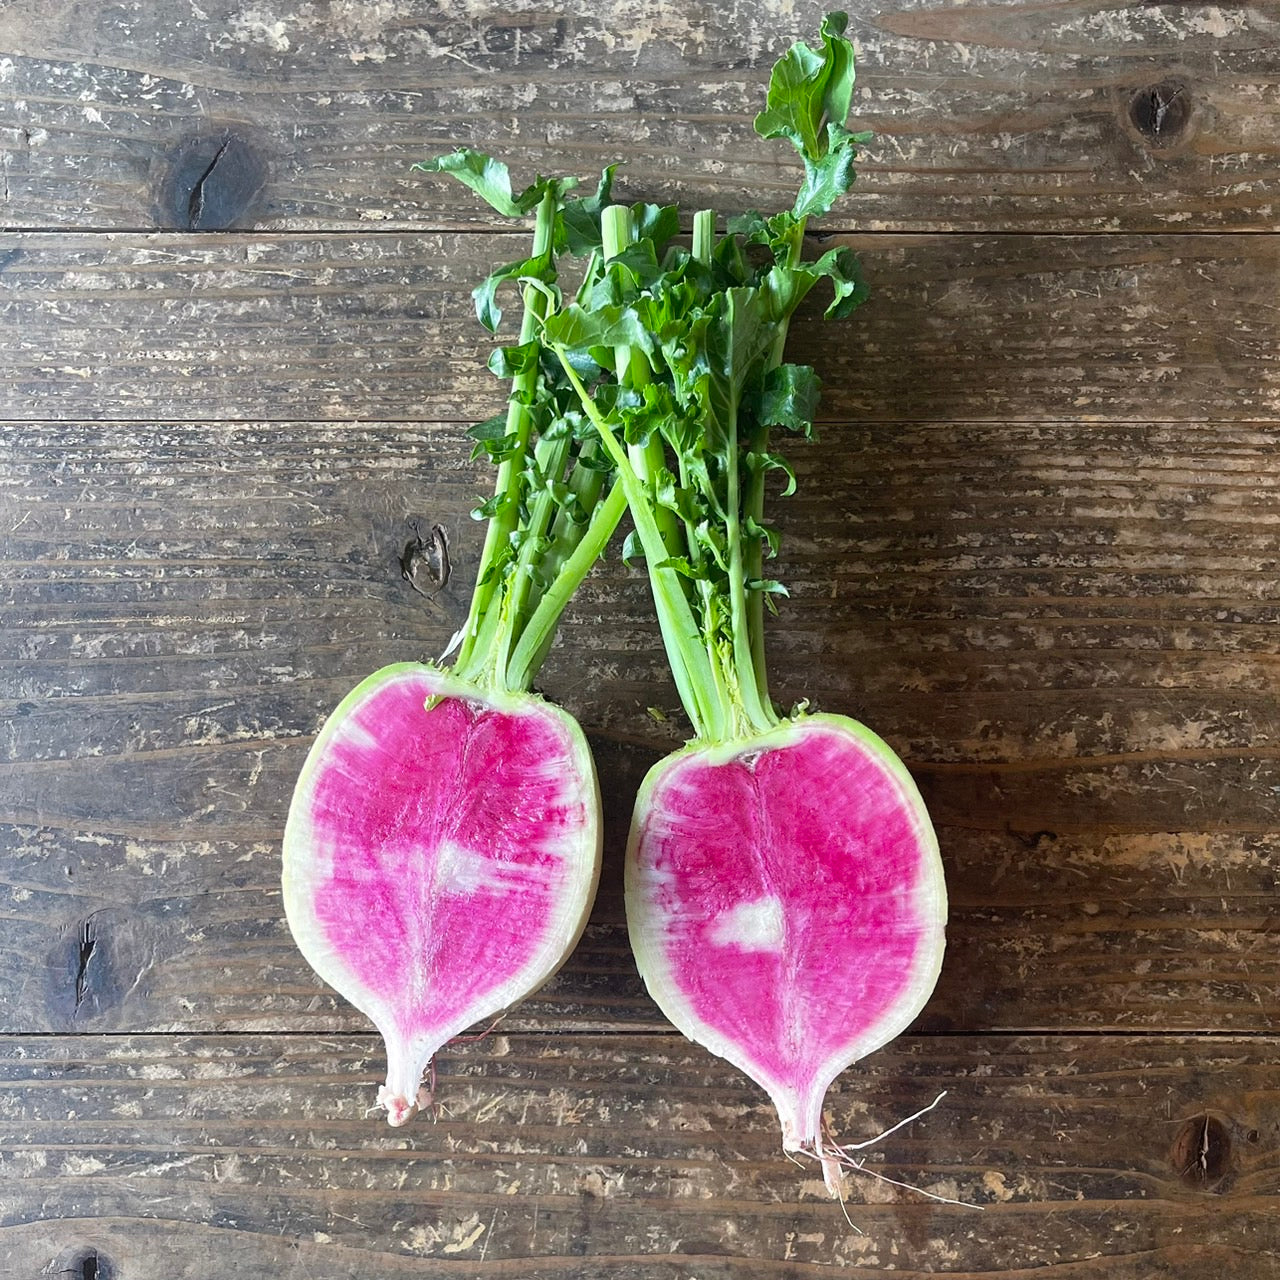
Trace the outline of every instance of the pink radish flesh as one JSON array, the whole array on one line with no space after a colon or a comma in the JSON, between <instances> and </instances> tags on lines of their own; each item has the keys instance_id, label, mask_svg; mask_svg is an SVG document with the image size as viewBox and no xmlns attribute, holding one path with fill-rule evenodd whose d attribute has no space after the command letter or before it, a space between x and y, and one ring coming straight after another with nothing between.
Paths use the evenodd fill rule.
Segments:
<instances>
[{"instance_id":1,"label":"pink radish flesh","mask_svg":"<svg viewBox=\"0 0 1280 1280\"><path fill-rule=\"evenodd\" d=\"M389 1078L379 1097L393 1125L409 1120L419 1104L419 1084L436 1050L460 1031L522 999L555 971L579 937L595 891L599 865L598 803L594 771L582 732L567 715L530 694L484 694L429 667L402 663L377 673L356 689L330 718L308 757L291 806L284 842L284 906L298 946L316 971L374 1022L387 1044Z\"/></svg>"},{"instance_id":2,"label":"pink radish flesh","mask_svg":"<svg viewBox=\"0 0 1280 1280\"><path fill-rule=\"evenodd\" d=\"M942 958L946 903L936 842L919 794L890 748L859 724L837 716L811 716L785 724L750 742L686 750L657 765L641 789L628 852L627 913L633 949L655 1002L681 1031L740 1068L767 1091L780 1114L785 1149L823 1154L822 1107L827 1088L843 1068L899 1034L922 1007L936 981Z\"/></svg>"}]
</instances>

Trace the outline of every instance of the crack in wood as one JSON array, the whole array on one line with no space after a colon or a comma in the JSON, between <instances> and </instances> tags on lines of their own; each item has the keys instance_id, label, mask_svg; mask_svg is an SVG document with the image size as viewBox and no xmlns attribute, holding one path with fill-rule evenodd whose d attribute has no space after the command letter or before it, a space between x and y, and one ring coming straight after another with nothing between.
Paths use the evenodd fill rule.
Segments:
<instances>
[{"instance_id":1,"label":"crack in wood","mask_svg":"<svg viewBox=\"0 0 1280 1280\"><path fill-rule=\"evenodd\" d=\"M188 230L198 230L204 213L206 186L231 145L232 138L229 134L221 144L203 173L198 177L193 187L188 205Z\"/></svg>"},{"instance_id":2,"label":"crack in wood","mask_svg":"<svg viewBox=\"0 0 1280 1280\"><path fill-rule=\"evenodd\" d=\"M419 593L429 598L446 587L451 577L451 564L449 556L447 532L441 524L433 524L427 537L423 536L420 522L413 520L409 524L415 536L405 547L400 557L401 576Z\"/></svg>"},{"instance_id":3,"label":"crack in wood","mask_svg":"<svg viewBox=\"0 0 1280 1280\"><path fill-rule=\"evenodd\" d=\"M1191 121L1191 103L1187 86L1179 81L1170 79L1140 90L1131 99L1129 107L1130 122L1142 137L1158 147L1167 147L1186 132Z\"/></svg>"},{"instance_id":4,"label":"crack in wood","mask_svg":"<svg viewBox=\"0 0 1280 1280\"><path fill-rule=\"evenodd\" d=\"M1184 1185L1199 1190L1210 1191L1217 1190L1229 1170L1232 1150L1229 1130L1220 1119L1206 1112L1188 1119L1179 1131L1174 1143L1173 1162L1176 1173Z\"/></svg>"},{"instance_id":5,"label":"crack in wood","mask_svg":"<svg viewBox=\"0 0 1280 1280\"><path fill-rule=\"evenodd\" d=\"M87 996L89 984L89 965L97 949L97 943L93 929L92 916L84 921L81 929L77 969L75 980L75 996L74 1013L78 1014Z\"/></svg>"}]
</instances>

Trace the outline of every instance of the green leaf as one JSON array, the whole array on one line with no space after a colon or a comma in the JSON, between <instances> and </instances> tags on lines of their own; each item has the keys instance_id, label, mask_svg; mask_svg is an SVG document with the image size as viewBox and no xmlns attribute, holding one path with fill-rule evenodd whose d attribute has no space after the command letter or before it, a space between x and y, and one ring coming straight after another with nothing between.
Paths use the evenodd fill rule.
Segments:
<instances>
[{"instance_id":1,"label":"green leaf","mask_svg":"<svg viewBox=\"0 0 1280 1280\"><path fill-rule=\"evenodd\" d=\"M757 211L751 210L731 217L727 220L726 229L730 236L740 236L748 243L771 243L770 221Z\"/></svg>"},{"instance_id":2,"label":"green leaf","mask_svg":"<svg viewBox=\"0 0 1280 1280\"><path fill-rule=\"evenodd\" d=\"M653 350L653 336L633 310L627 307L612 305L588 310L575 303L568 306L557 314L547 318L544 328L546 341L551 345L571 352L615 347L624 344L648 354Z\"/></svg>"},{"instance_id":3,"label":"green leaf","mask_svg":"<svg viewBox=\"0 0 1280 1280\"><path fill-rule=\"evenodd\" d=\"M696 493L689 488L679 485L676 478L666 467L659 469L653 478L653 489L657 505L672 511L682 520L691 523L701 519L703 514Z\"/></svg>"},{"instance_id":4,"label":"green leaf","mask_svg":"<svg viewBox=\"0 0 1280 1280\"><path fill-rule=\"evenodd\" d=\"M848 22L847 13L834 11L826 15L820 27L820 34L824 43L828 69L824 92L824 111L830 120L843 124L850 111L855 80L854 50L852 45L844 36Z\"/></svg>"},{"instance_id":5,"label":"green leaf","mask_svg":"<svg viewBox=\"0 0 1280 1280\"><path fill-rule=\"evenodd\" d=\"M697 580L703 576L689 561L686 557L678 556L671 556L662 561L655 567L660 569L665 568L673 570L686 579Z\"/></svg>"},{"instance_id":6,"label":"green leaf","mask_svg":"<svg viewBox=\"0 0 1280 1280\"><path fill-rule=\"evenodd\" d=\"M508 167L502 162L484 153L464 147L446 155L415 164L413 169L424 172L448 174L472 190L499 213L509 217L525 217L550 189L558 194L577 185L577 179L550 180L539 178L518 195L513 195Z\"/></svg>"},{"instance_id":7,"label":"green leaf","mask_svg":"<svg viewBox=\"0 0 1280 1280\"><path fill-rule=\"evenodd\" d=\"M812 433L813 421L821 396L821 381L809 365L782 364L770 371L766 378L756 412L757 419L762 425L777 426L808 436ZM788 492L794 489L794 476L787 467L792 482Z\"/></svg>"},{"instance_id":8,"label":"green leaf","mask_svg":"<svg viewBox=\"0 0 1280 1280\"><path fill-rule=\"evenodd\" d=\"M595 192L592 196L566 201L560 215L556 231L556 246L558 251L567 252L575 256L585 256L602 245L600 222L601 211L610 202L613 179L617 168L616 164L603 169Z\"/></svg>"},{"instance_id":9,"label":"green leaf","mask_svg":"<svg viewBox=\"0 0 1280 1280\"><path fill-rule=\"evenodd\" d=\"M644 552L638 532L634 528L626 534L621 553L621 558L627 565L633 567L644 560Z\"/></svg>"},{"instance_id":10,"label":"green leaf","mask_svg":"<svg viewBox=\"0 0 1280 1280\"><path fill-rule=\"evenodd\" d=\"M762 450L749 452L746 459L747 466L753 471L782 470L787 478L787 482L780 496L784 497L791 496L796 490L796 477L793 469L787 460L781 455Z\"/></svg>"},{"instance_id":11,"label":"green leaf","mask_svg":"<svg viewBox=\"0 0 1280 1280\"><path fill-rule=\"evenodd\" d=\"M802 156L817 156L820 123L823 116L826 60L803 42L796 42L772 69L764 110L755 117L754 130L763 138L785 138L793 143Z\"/></svg>"},{"instance_id":12,"label":"green leaf","mask_svg":"<svg viewBox=\"0 0 1280 1280\"><path fill-rule=\"evenodd\" d=\"M510 379L528 371L538 363L541 347L537 339L526 343L495 348L489 358L487 368L497 376L504 379Z\"/></svg>"},{"instance_id":13,"label":"green leaf","mask_svg":"<svg viewBox=\"0 0 1280 1280\"><path fill-rule=\"evenodd\" d=\"M480 152L463 147L449 154L416 164L412 168L424 172L449 174L471 189L498 212L510 217L522 217L528 210L520 206L513 196L508 167L502 162Z\"/></svg>"},{"instance_id":14,"label":"green leaf","mask_svg":"<svg viewBox=\"0 0 1280 1280\"><path fill-rule=\"evenodd\" d=\"M469 428L467 432L468 437L481 442L501 439L506 433L507 414L503 412L495 415Z\"/></svg>"},{"instance_id":15,"label":"green leaf","mask_svg":"<svg viewBox=\"0 0 1280 1280\"><path fill-rule=\"evenodd\" d=\"M519 440L515 434L508 434L506 430L507 415L502 413L473 426L467 432L468 436L476 442L471 453L471 460L475 461L482 456L487 456L489 460L496 463L513 456L518 452Z\"/></svg>"},{"instance_id":16,"label":"green leaf","mask_svg":"<svg viewBox=\"0 0 1280 1280\"><path fill-rule=\"evenodd\" d=\"M858 258L849 248L843 246L829 251L820 258L790 269L780 264L772 266L764 280L764 286L771 298L777 315L784 318L793 314L805 297L820 280L827 279L832 283L834 295L824 314L829 319L844 318L870 296Z\"/></svg>"},{"instance_id":17,"label":"green leaf","mask_svg":"<svg viewBox=\"0 0 1280 1280\"><path fill-rule=\"evenodd\" d=\"M605 474L611 473L614 469L613 463L605 455L584 452L576 458L575 465L589 471Z\"/></svg>"},{"instance_id":18,"label":"green leaf","mask_svg":"<svg viewBox=\"0 0 1280 1280\"><path fill-rule=\"evenodd\" d=\"M786 138L795 146L805 165L805 178L795 201L794 212L798 218L824 214L852 186L856 145L868 135L850 133L844 125L851 107L855 78L854 50L844 35L848 16L835 11L826 17L821 26L822 50L814 50L802 42L795 43L773 68L764 110L755 118L755 129L762 138Z\"/></svg>"},{"instance_id":19,"label":"green leaf","mask_svg":"<svg viewBox=\"0 0 1280 1280\"><path fill-rule=\"evenodd\" d=\"M634 301L641 291L654 285L661 274L653 243L647 240L639 240L630 244L606 263L600 277L589 289L585 305L592 309L624 305Z\"/></svg>"},{"instance_id":20,"label":"green leaf","mask_svg":"<svg viewBox=\"0 0 1280 1280\"><path fill-rule=\"evenodd\" d=\"M647 203L638 203L631 207L636 240L647 240L651 242L655 253L660 253L670 240L680 233L679 210L675 205L660 206Z\"/></svg>"},{"instance_id":21,"label":"green leaf","mask_svg":"<svg viewBox=\"0 0 1280 1280\"><path fill-rule=\"evenodd\" d=\"M806 264L806 270L817 276L829 279L834 287L834 299L828 306L824 314L827 319L844 318L870 297L870 291L863 276L860 261L854 253L845 246L830 251L814 262Z\"/></svg>"},{"instance_id":22,"label":"green leaf","mask_svg":"<svg viewBox=\"0 0 1280 1280\"><path fill-rule=\"evenodd\" d=\"M565 358L573 368L576 374L585 384L590 385L596 383L604 371L603 362L595 359L588 351L580 349L566 349L564 353Z\"/></svg>"},{"instance_id":23,"label":"green leaf","mask_svg":"<svg viewBox=\"0 0 1280 1280\"><path fill-rule=\"evenodd\" d=\"M842 146L827 152L817 159L804 158L805 175L793 207L795 215L800 218L823 215L852 187L855 177L853 167L857 152L850 146Z\"/></svg>"},{"instance_id":24,"label":"green leaf","mask_svg":"<svg viewBox=\"0 0 1280 1280\"><path fill-rule=\"evenodd\" d=\"M843 37L848 15L834 11L824 19L820 31L824 47L817 52L803 42L796 42L773 67L766 99L766 109L755 118L755 130L763 138L785 137L793 143L802 156L816 160L826 153L827 141L823 127L826 119L843 126L851 106L855 75L852 45Z\"/></svg>"},{"instance_id":25,"label":"green leaf","mask_svg":"<svg viewBox=\"0 0 1280 1280\"><path fill-rule=\"evenodd\" d=\"M710 376L706 384L706 407L718 432L709 439L710 448L723 450L736 431L737 407L755 393L776 337L776 327L769 313L770 299L758 288L734 287L717 296L707 309L712 319L705 332L705 359Z\"/></svg>"},{"instance_id":26,"label":"green leaf","mask_svg":"<svg viewBox=\"0 0 1280 1280\"><path fill-rule=\"evenodd\" d=\"M769 557L776 556L780 545L780 535L777 529L773 526L758 522L748 515L744 523L744 535L749 538L759 538L766 544Z\"/></svg>"},{"instance_id":27,"label":"green leaf","mask_svg":"<svg viewBox=\"0 0 1280 1280\"><path fill-rule=\"evenodd\" d=\"M537 256L506 264L493 272L472 291L477 316L483 326L491 332L496 332L501 322L502 311L497 303L496 296L499 288L508 283L516 283L523 279L537 279L545 282L553 282L556 277L550 253Z\"/></svg>"},{"instance_id":28,"label":"green leaf","mask_svg":"<svg viewBox=\"0 0 1280 1280\"><path fill-rule=\"evenodd\" d=\"M505 508L509 501L508 495L501 493L496 493L471 510L471 517L478 521L492 518Z\"/></svg>"},{"instance_id":29,"label":"green leaf","mask_svg":"<svg viewBox=\"0 0 1280 1280\"><path fill-rule=\"evenodd\" d=\"M702 520L695 526L694 535L698 545L709 551L715 563L722 572L728 573L728 552L727 541L724 529L710 520Z\"/></svg>"},{"instance_id":30,"label":"green leaf","mask_svg":"<svg viewBox=\"0 0 1280 1280\"><path fill-rule=\"evenodd\" d=\"M751 579L745 583L748 590L765 592L772 595L789 596L789 592L785 585L777 580L759 579Z\"/></svg>"}]
</instances>

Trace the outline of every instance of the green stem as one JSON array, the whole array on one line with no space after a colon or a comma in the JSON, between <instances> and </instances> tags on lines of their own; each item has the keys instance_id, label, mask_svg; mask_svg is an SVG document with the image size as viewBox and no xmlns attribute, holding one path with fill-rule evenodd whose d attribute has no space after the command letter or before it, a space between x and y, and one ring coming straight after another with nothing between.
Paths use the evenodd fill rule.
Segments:
<instances>
[{"instance_id":1,"label":"green stem","mask_svg":"<svg viewBox=\"0 0 1280 1280\"><path fill-rule=\"evenodd\" d=\"M528 515L522 528L523 538L514 569L510 575L507 597L501 612L501 620L493 643L493 662L496 673L505 673L502 682L505 688L523 687L511 683L509 662L525 622L524 613L533 604L538 570L545 570L546 534L559 504L548 486L558 483L569 453L570 439L567 428L559 439L540 438L534 448L533 463L544 485L527 504Z\"/></svg>"},{"instance_id":2,"label":"green stem","mask_svg":"<svg viewBox=\"0 0 1280 1280\"><path fill-rule=\"evenodd\" d=\"M758 695L747 624L747 594L740 500L740 463L737 442L737 402L730 405L726 429L727 439L724 512L729 588L729 640L724 639L724 619L717 616L724 603L716 599L707 576L698 574L703 620L702 630L708 660L713 676L713 691L720 708L726 736L736 738L773 727L778 721ZM692 256L707 267L711 265L715 242L714 211L701 209L694 215ZM688 556L696 571L703 562L696 530L685 520ZM733 294L729 294L726 329L734 331ZM683 457L679 461L682 486L688 483Z\"/></svg>"},{"instance_id":3,"label":"green stem","mask_svg":"<svg viewBox=\"0 0 1280 1280\"><path fill-rule=\"evenodd\" d=\"M696 572L696 580L705 617L709 619L710 585L701 571L704 558L701 545L697 537L694 522L686 515L681 518L684 530L683 539L686 557ZM692 256L703 265L710 266L714 244L714 211L709 209L696 211L693 219ZM682 490L687 490L691 482L686 457L682 451L676 450L677 479Z\"/></svg>"},{"instance_id":4,"label":"green stem","mask_svg":"<svg viewBox=\"0 0 1280 1280\"><path fill-rule=\"evenodd\" d=\"M561 567L523 629L507 667L508 688L527 689L550 647L558 621L570 598L604 550L626 508L626 496L622 484L615 484L608 495L595 509L582 537Z\"/></svg>"},{"instance_id":5,"label":"green stem","mask_svg":"<svg viewBox=\"0 0 1280 1280\"><path fill-rule=\"evenodd\" d=\"M735 702L750 727L763 730L773 727L777 722L759 690L747 598L760 592L747 593L746 584L748 577L747 560L744 556L740 464L741 449L738 438L738 409L736 389L727 424L725 534L728 557L733 672L732 683L737 695ZM727 323L730 331L734 328L733 294L729 294ZM757 538L748 550L759 548Z\"/></svg>"},{"instance_id":6,"label":"green stem","mask_svg":"<svg viewBox=\"0 0 1280 1280\"><path fill-rule=\"evenodd\" d=\"M703 617L702 629L704 636L711 637L716 629L713 613L712 585L703 571L704 556L701 544L697 536L694 522L687 515L683 520L686 555L695 572L695 579ZM713 210L705 209L696 212L693 219L692 256L705 266L710 266L715 242L715 214ZM690 478L684 453L677 452L678 479L682 489L689 488ZM707 652L712 671L718 673L720 664L712 642L708 639ZM727 695L717 683L717 696L727 706Z\"/></svg>"},{"instance_id":7,"label":"green stem","mask_svg":"<svg viewBox=\"0 0 1280 1280\"><path fill-rule=\"evenodd\" d=\"M477 572L477 579L454 668L467 678L500 680L499 670L492 666L492 646L506 590L505 576L495 570L500 556L504 555L519 522L519 495L531 424L531 417L524 402L536 386L538 371L536 365L514 377L507 412L506 434L517 437L514 454L500 462L494 490L503 497L501 505L489 522ZM549 253L553 246L557 197L549 189L537 207L532 249L534 258ZM526 288L520 339L521 344L534 340L547 309L547 298L540 290Z\"/></svg>"},{"instance_id":8,"label":"green stem","mask_svg":"<svg viewBox=\"0 0 1280 1280\"><path fill-rule=\"evenodd\" d=\"M718 682L701 642L703 636L693 616L678 572L663 564L667 550L661 536L650 494L635 472L624 449L573 368L564 349L555 348L561 364L585 411L599 433L601 442L617 468L618 480L632 514L645 554L661 632L679 697L690 717L697 738L720 742L726 736L722 702L713 694Z\"/></svg>"},{"instance_id":9,"label":"green stem","mask_svg":"<svg viewBox=\"0 0 1280 1280\"><path fill-rule=\"evenodd\" d=\"M692 256L701 263L708 266L711 261L715 235L715 213L710 208L696 211L693 221Z\"/></svg>"},{"instance_id":10,"label":"green stem","mask_svg":"<svg viewBox=\"0 0 1280 1280\"><path fill-rule=\"evenodd\" d=\"M567 480L569 499L557 513L550 532L551 543L543 560L543 571L548 581L554 581L567 557L572 553L585 534L588 527L584 521L574 519L573 510L574 505L589 518L600 499L606 477L605 473L591 464L600 454L599 446L593 439L580 444L578 456Z\"/></svg>"},{"instance_id":11,"label":"green stem","mask_svg":"<svg viewBox=\"0 0 1280 1280\"><path fill-rule=\"evenodd\" d=\"M621 254L635 239L634 221L631 209L625 205L610 205L602 211L601 225L603 254L606 263ZM651 381L650 367L642 352L636 351L628 344L617 344L614 353L614 370L618 383L640 393ZM627 455L639 480L648 487L652 487L654 476L666 464L661 440L655 431L644 445L634 444L627 445ZM674 512L654 506L654 513L667 555L672 553L678 537Z\"/></svg>"},{"instance_id":12,"label":"green stem","mask_svg":"<svg viewBox=\"0 0 1280 1280\"><path fill-rule=\"evenodd\" d=\"M749 637L756 689L761 703L766 707L770 706L765 648L765 591L758 589L749 593L746 615L746 630ZM745 515L759 524L763 522L765 488L765 470L759 467L747 477L743 508ZM807 219L803 218L796 223L789 240L783 265L788 271L796 270L802 258L804 233ZM760 581L763 577L764 538L753 538L746 551L745 572L748 580ZM766 371L777 367L783 362L790 321L789 316L781 320ZM748 450L757 455L767 448L768 427L756 424L748 435Z\"/></svg>"}]
</instances>

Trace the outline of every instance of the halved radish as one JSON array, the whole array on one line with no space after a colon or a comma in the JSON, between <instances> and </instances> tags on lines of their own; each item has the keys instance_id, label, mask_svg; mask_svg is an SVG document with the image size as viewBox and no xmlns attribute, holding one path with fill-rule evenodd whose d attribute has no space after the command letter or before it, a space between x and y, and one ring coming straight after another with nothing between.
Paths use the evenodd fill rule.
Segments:
<instances>
[{"instance_id":1,"label":"halved radish","mask_svg":"<svg viewBox=\"0 0 1280 1280\"><path fill-rule=\"evenodd\" d=\"M580 728L569 715L532 694L487 693L428 666L407 663L386 667L360 684L333 712L307 758L290 807L283 845L285 910L296 943L315 971L373 1021L387 1046L388 1075L378 1098L393 1126L406 1122L419 1106L419 1084L435 1052L453 1036L519 1001L550 978L581 935L594 897L600 864L599 798L592 758Z\"/></svg>"},{"instance_id":2,"label":"halved radish","mask_svg":"<svg viewBox=\"0 0 1280 1280\"><path fill-rule=\"evenodd\" d=\"M839 1167L854 1159L824 1131L822 1101L837 1072L898 1034L924 1005L940 972L947 902L937 844L921 799L903 764L873 732L847 718L796 711L782 718L768 697L764 640L765 603L786 589L762 570L779 537L764 520L766 477L781 471L785 493L795 489L795 473L768 440L773 426L811 434L820 386L813 368L782 363L789 318L820 279L834 285L827 317L845 316L867 295L849 249L833 248L812 263L803 258L808 217L824 213L850 183L857 136L845 127L855 82L844 14L830 14L822 23L820 51L797 43L775 67L757 132L793 141L804 160L804 178L791 211L735 218L721 238L710 210L695 214L691 250L667 254L658 269L617 271L608 312L554 316L544 326L565 372L615 466L635 523L677 692L693 726L693 742L652 770L636 801L625 875L628 926L638 966L656 1003L683 1032L742 1069L766 1090L780 1113L784 1148L818 1158L832 1194L840 1194ZM611 350L614 375L600 373L601 353ZM629 265L651 260L629 249ZM625 224L612 238L627 244Z\"/></svg>"},{"instance_id":3,"label":"halved radish","mask_svg":"<svg viewBox=\"0 0 1280 1280\"><path fill-rule=\"evenodd\" d=\"M416 663L390 665L362 681L329 717L305 761L290 807L282 849L285 911L298 946L314 970L373 1021L386 1042L389 1073L378 1098L393 1125L404 1124L428 1098L420 1086L436 1050L461 1030L514 1004L546 981L578 942L595 893L600 861L599 793L586 739L572 717L528 691L571 595L606 547L626 504L589 428L564 416L573 394L542 350L536 332L556 298L556 256L562 245L590 251L608 193L609 171L592 198L567 200L570 180L542 179L514 196L505 165L463 150L438 165L514 217L536 212L531 258L498 271L476 291L480 318L493 327L501 314L493 298L500 283L519 279L526 306L518 346L500 347L490 365L512 376L507 412L472 429L477 451L497 462L496 492L475 514L489 521L467 619L455 638L452 671ZM601 273L598 253L586 281Z\"/></svg>"},{"instance_id":4,"label":"halved radish","mask_svg":"<svg viewBox=\"0 0 1280 1280\"><path fill-rule=\"evenodd\" d=\"M737 1066L769 1093L781 1120L784 1149L830 1157L821 1122L826 1090L844 1068L897 1036L919 1012L934 987L943 957L946 895L936 838L914 783L891 750L863 725L841 716L813 715L793 719L744 742L686 749L660 762L646 777L637 800L626 861L626 906L630 938L640 972L658 1006L682 1033Z\"/></svg>"}]
</instances>

